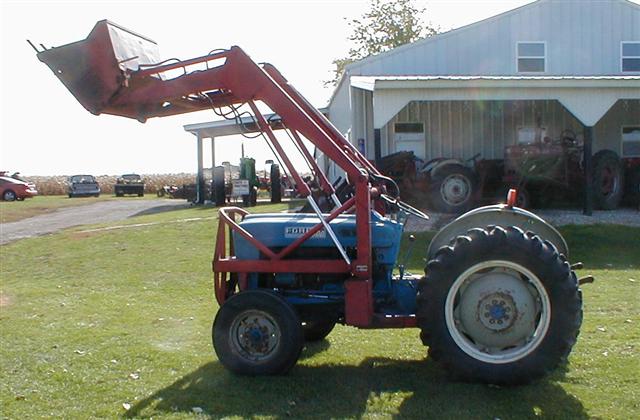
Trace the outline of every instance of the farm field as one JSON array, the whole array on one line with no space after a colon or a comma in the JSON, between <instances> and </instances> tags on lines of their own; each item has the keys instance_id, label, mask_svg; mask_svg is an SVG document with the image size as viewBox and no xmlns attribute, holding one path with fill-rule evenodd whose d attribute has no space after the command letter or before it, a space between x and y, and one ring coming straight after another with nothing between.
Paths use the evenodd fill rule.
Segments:
<instances>
[{"instance_id":1,"label":"farm field","mask_svg":"<svg viewBox=\"0 0 640 420\"><path fill-rule=\"evenodd\" d=\"M79 418L124 416L166 418L212 417L251 418L392 418L634 418L640 413L640 327L640 229L621 226L569 226L562 229L572 253L571 260L586 263L578 275L593 274L597 282L584 286L585 315L581 333L568 364L541 381L528 386L505 388L452 382L441 368L427 358L416 329L363 331L340 326L325 340L306 347L297 366L288 375L266 378L237 377L227 372L217 361L211 346L211 323L217 309L213 296L210 264L217 222L216 210L207 206L131 218L124 222L76 228L45 237L24 240L0 247L0 339L0 396L2 417L19 419L41 417ZM420 233L408 269L419 273L424 265L422 253L433 233ZM282 211L286 205L263 205L251 211Z\"/></svg>"}]
</instances>

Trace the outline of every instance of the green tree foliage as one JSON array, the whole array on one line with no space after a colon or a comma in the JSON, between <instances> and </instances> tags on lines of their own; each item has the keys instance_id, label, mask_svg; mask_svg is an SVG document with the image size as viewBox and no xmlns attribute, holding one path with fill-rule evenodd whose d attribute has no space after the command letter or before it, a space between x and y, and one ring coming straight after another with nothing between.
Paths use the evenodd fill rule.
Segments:
<instances>
[{"instance_id":1,"label":"green tree foliage","mask_svg":"<svg viewBox=\"0 0 640 420\"><path fill-rule=\"evenodd\" d=\"M353 19L347 23L352 29L351 35L347 38L352 44L347 57L333 60L335 67L335 78L327 83L335 85L339 80L347 65L353 62L397 47L438 33L440 28L422 22L421 16L425 13L425 8L416 7L411 0L370 0L369 10L358 19Z\"/></svg>"}]
</instances>

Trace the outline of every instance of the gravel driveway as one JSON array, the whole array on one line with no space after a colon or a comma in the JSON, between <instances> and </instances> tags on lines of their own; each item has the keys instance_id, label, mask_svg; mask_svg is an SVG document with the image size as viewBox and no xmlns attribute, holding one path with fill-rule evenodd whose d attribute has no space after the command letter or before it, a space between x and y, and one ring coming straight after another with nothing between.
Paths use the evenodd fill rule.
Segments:
<instances>
[{"instance_id":1,"label":"gravel driveway","mask_svg":"<svg viewBox=\"0 0 640 420\"><path fill-rule=\"evenodd\" d=\"M605 211L601 210L593 211L593 216L587 216L583 215L581 210L574 210L568 209L558 210L550 209L532 210L532 212L539 216L554 226L560 226L573 224L578 225L603 224L620 224L628 226L640 227L640 211L635 209L627 208L621 208L616 210L609 210ZM425 221L412 216L407 223L406 231L411 232L417 232L433 230L438 230L456 218L458 216L439 213L432 213L427 210L430 220Z\"/></svg>"},{"instance_id":2,"label":"gravel driveway","mask_svg":"<svg viewBox=\"0 0 640 420\"><path fill-rule=\"evenodd\" d=\"M188 208L191 204L181 200L161 199L163 200L114 200L97 202L93 204L62 208L54 212L0 225L0 244L5 244L20 239L49 234L67 228L80 225L108 222L121 220L138 215L155 213L175 209Z\"/></svg>"}]
</instances>

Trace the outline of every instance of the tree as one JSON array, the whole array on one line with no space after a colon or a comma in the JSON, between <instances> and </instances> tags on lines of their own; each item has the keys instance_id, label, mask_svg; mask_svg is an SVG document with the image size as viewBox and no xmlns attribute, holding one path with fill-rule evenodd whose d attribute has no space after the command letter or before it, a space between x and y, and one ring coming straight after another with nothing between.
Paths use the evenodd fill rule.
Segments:
<instances>
[{"instance_id":1,"label":"tree","mask_svg":"<svg viewBox=\"0 0 640 420\"><path fill-rule=\"evenodd\" d=\"M439 33L439 27L435 27L430 24L422 24L421 15L425 13L425 8L419 8L414 5L412 0L370 0L369 10L358 19L351 20L348 24L352 29L351 35L347 39L354 45L349 49L348 57L336 59L332 62L336 66L334 79L327 83L335 85L339 80L346 66L353 62L397 47Z\"/></svg>"}]
</instances>

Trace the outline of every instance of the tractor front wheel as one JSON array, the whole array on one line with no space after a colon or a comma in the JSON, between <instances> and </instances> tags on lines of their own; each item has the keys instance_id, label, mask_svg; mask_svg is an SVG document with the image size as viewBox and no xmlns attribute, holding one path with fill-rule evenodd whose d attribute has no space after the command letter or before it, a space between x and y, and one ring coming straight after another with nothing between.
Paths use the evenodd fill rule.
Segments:
<instances>
[{"instance_id":1,"label":"tractor front wheel","mask_svg":"<svg viewBox=\"0 0 640 420\"><path fill-rule=\"evenodd\" d=\"M297 362L304 343L301 322L294 308L280 296L265 290L249 290L231 296L220 308L215 318L212 332L214 349L221 363L232 372L244 375L272 375L285 373Z\"/></svg>"},{"instance_id":2,"label":"tractor front wheel","mask_svg":"<svg viewBox=\"0 0 640 420\"><path fill-rule=\"evenodd\" d=\"M565 359L576 341L582 319L582 300L576 277L566 260L550 242L544 241L534 234L514 227L493 227L486 229L473 229L458 237L451 245L441 248L427 265L426 276L419 283L417 316L423 342L429 346L429 356L441 364L456 377L462 380L508 385L524 384L541 377Z\"/></svg>"}]
</instances>

